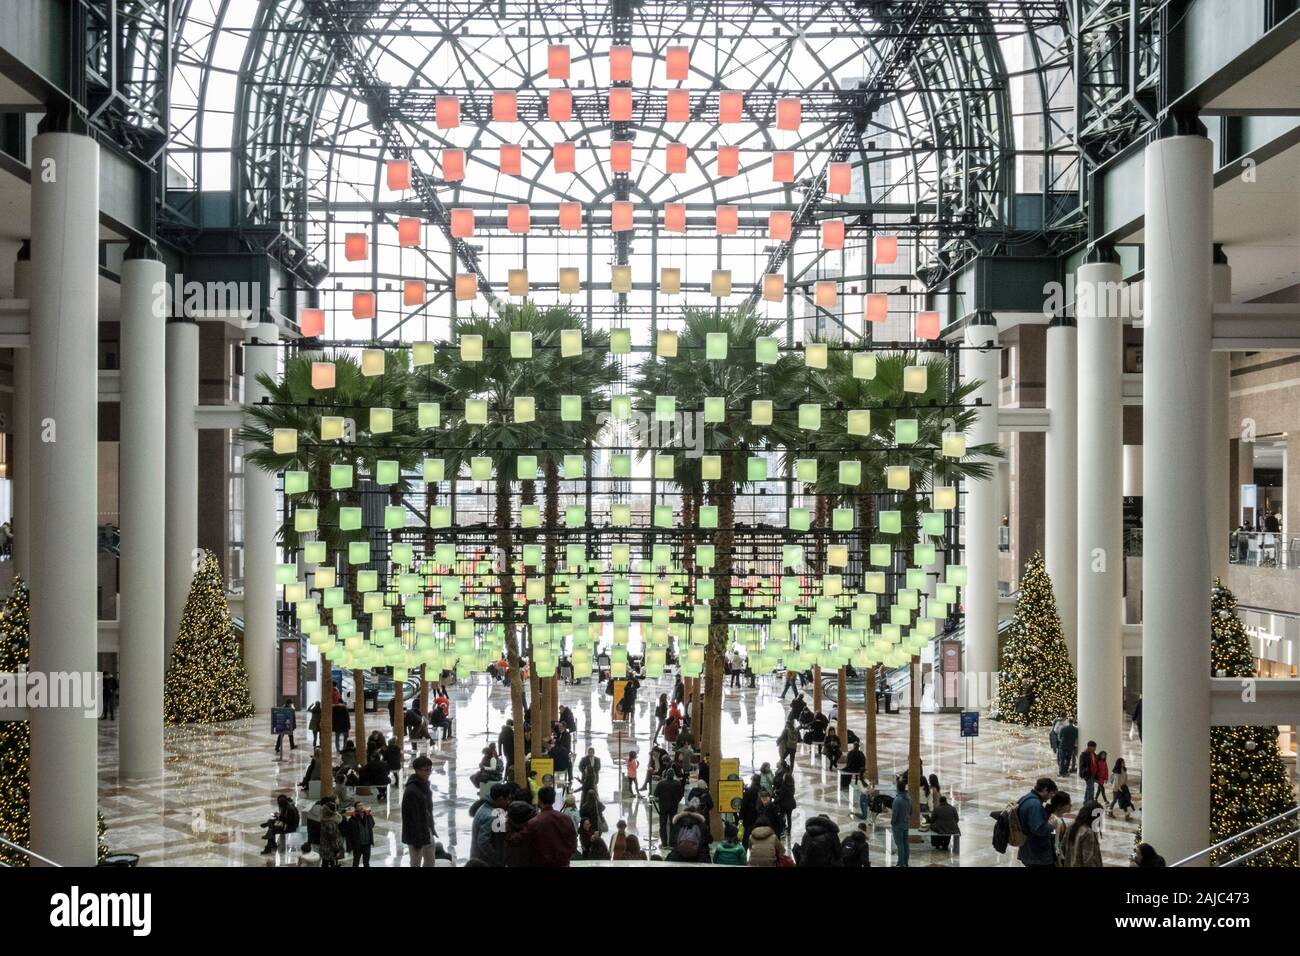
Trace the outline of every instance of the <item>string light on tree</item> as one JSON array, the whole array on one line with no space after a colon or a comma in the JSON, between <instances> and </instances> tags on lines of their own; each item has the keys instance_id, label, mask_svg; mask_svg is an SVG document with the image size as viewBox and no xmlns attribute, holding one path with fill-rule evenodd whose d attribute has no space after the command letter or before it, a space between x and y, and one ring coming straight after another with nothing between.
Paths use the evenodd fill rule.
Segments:
<instances>
[{"instance_id":1,"label":"string light on tree","mask_svg":"<svg viewBox=\"0 0 1300 956\"><path fill-rule=\"evenodd\" d=\"M1021 589L1003 651L999 679L997 709L1000 719L1027 726L1048 726L1059 716L1075 717L1077 697L1075 672L1069 658L1054 597L1051 580L1046 572L1042 552L1036 552L1026 565L1021 581Z\"/></svg>"},{"instance_id":2,"label":"string light on tree","mask_svg":"<svg viewBox=\"0 0 1300 956\"><path fill-rule=\"evenodd\" d=\"M24 847L29 845L29 804L30 796L29 767L31 749L30 724L25 721L0 722L0 830L11 842ZM29 660L29 597L27 584L18 577L0 612L0 673L16 673L27 670ZM14 851L0 847L0 862L12 866L26 866L28 858Z\"/></svg>"}]
</instances>

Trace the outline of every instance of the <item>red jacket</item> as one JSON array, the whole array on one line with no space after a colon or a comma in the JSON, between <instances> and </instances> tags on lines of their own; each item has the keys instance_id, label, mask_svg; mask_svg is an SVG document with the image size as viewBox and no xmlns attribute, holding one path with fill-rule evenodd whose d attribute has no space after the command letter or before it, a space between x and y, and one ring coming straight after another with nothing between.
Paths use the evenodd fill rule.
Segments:
<instances>
[{"instance_id":1,"label":"red jacket","mask_svg":"<svg viewBox=\"0 0 1300 956\"><path fill-rule=\"evenodd\" d=\"M511 846L523 846L528 849L531 865L545 867L567 867L577 847L577 833L572 820L568 816L554 810L543 809L526 823L522 829L511 833L507 837L507 843Z\"/></svg>"},{"instance_id":2,"label":"red jacket","mask_svg":"<svg viewBox=\"0 0 1300 956\"><path fill-rule=\"evenodd\" d=\"M1093 774L1094 780L1098 785L1103 785L1109 780L1109 770L1107 761L1099 756L1094 756L1093 761Z\"/></svg>"}]
</instances>

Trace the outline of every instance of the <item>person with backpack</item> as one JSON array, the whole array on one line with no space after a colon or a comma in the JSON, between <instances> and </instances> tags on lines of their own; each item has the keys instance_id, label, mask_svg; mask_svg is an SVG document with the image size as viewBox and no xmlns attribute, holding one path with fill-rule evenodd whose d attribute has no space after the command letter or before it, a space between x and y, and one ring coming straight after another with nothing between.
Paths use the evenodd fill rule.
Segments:
<instances>
[{"instance_id":1,"label":"person with backpack","mask_svg":"<svg viewBox=\"0 0 1300 956\"><path fill-rule=\"evenodd\" d=\"M720 843L714 845L712 862L716 864L744 866L747 862L746 847L739 841L736 825L727 823L724 834L724 840Z\"/></svg>"},{"instance_id":2,"label":"person with backpack","mask_svg":"<svg viewBox=\"0 0 1300 956\"><path fill-rule=\"evenodd\" d=\"M910 852L909 830L911 825L912 805L907 789L906 780L900 776L897 781L897 786L891 809L891 834L897 850L897 861L894 866L906 868L909 866Z\"/></svg>"},{"instance_id":3,"label":"person with backpack","mask_svg":"<svg viewBox=\"0 0 1300 956\"><path fill-rule=\"evenodd\" d=\"M1068 776L1077 748L1078 730L1067 716L1058 733L1057 757L1058 769L1058 776Z\"/></svg>"},{"instance_id":4,"label":"person with backpack","mask_svg":"<svg viewBox=\"0 0 1300 956\"><path fill-rule=\"evenodd\" d=\"M793 768L800 739L800 733L793 717L787 724L777 741L779 752L779 759L785 763L788 767Z\"/></svg>"},{"instance_id":5,"label":"person with backpack","mask_svg":"<svg viewBox=\"0 0 1300 956\"><path fill-rule=\"evenodd\" d=\"M1057 867L1066 865L1063 859L1062 852L1068 825L1065 820L1065 816L1071 808L1071 797L1063 791L1057 791L1046 803L1044 808L1049 824L1052 828L1055 835L1056 861Z\"/></svg>"},{"instance_id":6,"label":"person with backpack","mask_svg":"<svg viewBox=\"0 0 1300 956\"><path fill-rule=\"evenodd\" d=\"M824 814L819 814L808 820L803 838L794 848L796 865L800 867L837 867L841 865L841 843L837 824Z\"/></svg>"},{"instance_id":7,"label":"person with backpack","mask_svg":"<svg viewBox=\"0 0 1300 956\"><path fill-rule=\"evenodd\" d=\"M1097 768L1096 763L1097 758L1096 741L1089 740L1085 750L1079 755L1078 764L1079 777L1085 782L1084 804L1093 800L1096 783Z\"/></svg>"},{"instance_id":8,"label":"person with backpack","mask_svg":"<svg viewBox=\"0 0 1300 956\"><path fill-rule=\"evenodd\" d=\"M1037 780L1033 790L1023 796L1017 802L1012 817L1010 844L1018 847L1018 859L1025 867L1048 867L1056 865L1055 846L1055 833L1048 819L1044 804L1059 790L1052 778L1044 777Z\"/></svg>"},{"instance_id":9,"label":"person with backpack","mask_svg":"<svg viewBox=\"0 0 1300 956\"><path fill-rule=\"evenodd\" d=\"M709 853L707 831L707 823L704 816L698 810L697 801L691 801L686 808L677 813L672 820L673 848L666 860L672 862L709 862Z\"/></svg>"},{"instance_id":10,"label":"person with backpack","mask_svg":"<svg viewBox=\"0 0 1300 956\"><path fill-rule=\"evenodd\" d=\"M844 840L841 846L841 856L842 866L853 868L870 868L870 851L865 824L860 824Z\"/></svg>"}]
</instances>

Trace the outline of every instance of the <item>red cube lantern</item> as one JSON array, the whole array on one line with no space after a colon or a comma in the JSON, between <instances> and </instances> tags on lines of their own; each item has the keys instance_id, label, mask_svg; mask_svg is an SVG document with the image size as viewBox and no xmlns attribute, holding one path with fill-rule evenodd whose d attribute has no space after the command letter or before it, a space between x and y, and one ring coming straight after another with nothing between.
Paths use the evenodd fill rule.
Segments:
<instances>
[{"instance_id":1,"label":"red cube lantern","mask_svg":"<svg viewBox=\"0 0 1300 956\"><path fill-rule=\"evenodd\" d=\"M722 177L733 177L738 175L739 159L739 146L720 146L717 151L717 176Z\"/></svg>"},{"instance_id":2,"label":"red cube lantern","mask_svg":"<svg viewBox=\"0 0 1300 956\"><path fill-rule=\"evenodd\" d=\"M845 224L843 220L824 220L821 224L821 248L825 250L838 250L844 248L845 234Z\"/></svg>"},{"instance_id":3,"label":"red cube lantern","mask_svg":"<svg viewBox=\"0 0 1300 956\"><path fill-rule=\"evenodd\" d=\"M671 81L683 81L688 80L690 60L690 51L688 46L672 46L667 48L666 54L667 72L667 79Z\"/></svg>"},{"instance_id":4,"label":"red cube lantern","mask_svg":"<svg viewBox=\"0 0 1300 956\"><path fill-rule=\"evenodd\" d=\"M614 45L610 47L609 55L610 83L631 82L632 78L633 51L630 45Z\"/></svg>"},{"instance_id":5,"label":"red cube lantern","mask_svg":"<svg viewBox=\"0 0 1300 956\"><path fill-rule=\"evenodd\" d=\"M769 238L781 241L790 240L792 233L792 213L788 211L778 211L769 213Z\"/></svg>"},{"instance_id":6,"label":"red cube lantern","mask_svg":"<svg viewBox=\"0 0 1300 956\"><path fill-rule=\"evenodd\" d=\"M875 237L874 244L874 263L880 265L894 264L897 259L897 236L891 235L880 235Z\"/></svg>"},{"instance_id":7,"label":"red cube lantern","mask_svg":"<svg viewBox=\"0 0 1300 956\"><path fill-rule=\"evenodd\" d=\"M559 205L558 214L559 228L564 231L579 231L582 227L582 214L581 205L576 202L564 202Z\"/></svg>"},{"instance_id":8,"label":"red cube lantern","mask_svg":"<svg viewBox=\"0 0 1300 956\"><path fill-rule=\"evenodd\" d=\"M615 201L611 207L611 229L616 232L633 230L633 203L625 201Z\"/></svg>"},{"instance_id":9,"label":"red cube lantern","mask_svg":"<svg viewBox=\"0 0 1300 956\"><path fill-rule=\"evenodd\" d=\"M403 282L403 304L407 306L417 306L425 303L427 296L427 286L425 281L408 279Z\"/></svg>"},{"instance_id":10,"label":"red cube lantern","mask_svg":"<svg viewBox=\"0 0 1300 956\"><path fill-rule=\"evenodd\" d=\"M681 174L686 172L688 150L684 143L669 143L666 148L665 170L668 174Z\"/></svg>"},{"instance_id":11,"label":"red cube lantern","mask_svg":"<svg viewBox=\"0 0 1300 956\"><path fill-rule=\"evenodd\" d=\"M309 338L323 335L325 318L324 311L318 308L304 308L300 310L299 324L302 335Z\"/></svg>"},{"instance_id":12,"label":"red cube lantern","mask_svg":"<svg viewBox=\"0 0 1300 956\"><path fill-rule=\"evenodd\" d=\"M464 179L465 171L465 162L464 151L460 149L444 149L441 153L442 174L444 181L460 181Z\"/></svg>"},{"instance_id":13,"label":"red cube lantern","mask_svg":"<svg viewBox=\"0 0 1300 956\"><path fill-rule=\"evenodd\" d=\"M466 238L474 235L475 221L475 213L473 209L455 208L450 211L450 230L452 238Z\"/></svg>"},{"instance_id":14,"label":"red cube lantern","mask_svg":"<svg viewBox=\"0 0 1300 956\"><path fill-rule=\"evenodd\" d=\"M889 303L888 294L868 294L865 298L864 320L868 322L882 322L888 319Z\"/></svg>"},{"instance_id":15,"label":"red cube lantern","mask_svg":"<svg viewBox=\"0 0 1300 956\"><path fill-rule=\"evenodd\" d=\"M719 95L719 122L725 124L741 122L743 117L744 103L743 94L737 91L722 91Z\"/></svg>"},{"instance_id":16,"label":"red cube lantern","mask_svg":"<svg viewBox=\"0 0 1300 956\"><path fill-rule=\"evenodd\" d=\"M790 151L775 151L772 157L772 181L779 183L791 183L794 179L794 153Z\"/></svg>"},{"instance_id":17,"label":"red cube lantern","mask_svg":"<svg viewBox=\"0 0 1300 956\"><path fill-rule=\"evenodd\" d=\"M737 232L738 222L738 207L734 205L721 205L715 208L715 235L733 235Z\"/></svg>"},{"instance_id":18,"label":"red cube lantern","mask_svg":"<svg viewBox=\"0 0 1300 956\"><path fill-rule=\"evenodd\" d=\"M395 159L387 161L386 168L386 182L388 190L399 191L411 188L411 168L409 160L401 159Z\"/></svg>"},{"instance_id":19,"label":"red cube lantern","mask_svg":"<svg viewBox=\"0 0 1300 956\"><path fill-rule=\"evenodd\" d=\"M574 144L569 142L557 143L553 146L553 160L555 173L575 173L575 159L576 153Z\"/></svg>"},{"instance_id":20,"label":"red cube lantern","mask_svg":"<svg viewBox=\"0 0 1300 956\"><path fill-rule=\"evenodd\" d=\"M937 339L940 333L940 314L936 311L922 311L917 313L915 325L917 339L930 340Z\"/></svg>"},{"instance_id":21,"label":"red cube lantern","mask_svg":"<svg viewBox=\"0 0 1300 956\"><path fill-rule=\"evenodd\" d=\"M798 130L801 122L801 100L796 97L783 97L777 101L777 128L783 130Z\"/></svg>"},{"instance_id":22,"label":"red cube lantern","mask_svg":"<svg viewBox=\"0 0 1300 956\"><path fill-rule=\"evenodd\" d=\"M402 247L416 247L420 246L422 224L420 219L412 217L401 217L398 221L398 244Z\"/></svg>"},{"instance_id":23,"label":"red cube lantern","mask_svg":"<svg viewBox=\"0 0 1300 956\"><path fill-rule=\"evenodd\" d=\"M511 123L516 122L518 117L517 104L517 95L515 91L494 91L492 101L492 118L494 122Z\"/></svg>"},{"instance_id":24,"label":"red cube lantern","mask_svg":"<svg viewBox=\"0 0 1300 956\"><path fill-rule=\"evenodd\" d=\"M368 242L366 233L346 233L344 243L344 256L347 261L364 261L367 257Z\"/></svg>"},{"instance_id":25,"label":"red cube lantern","mask_svg":"<svg viewBox=\"0 0 1300 956\"><path fill-rule=\"evenodd\" d=\"M572 93L566 89L550 90L547 96L547 116L550 121L557 122L564 122L572 119Z\"/></svg>"},{"instance_id":26,"label":"red cube lantern","mask_svg":"<svg viewBox=\"0 0 1300 956\"><path fill-rule=\"evenodd\" d=\"M625 140L612 141L610 148L610 161L611 171L616 174L621 173L626 174L631 172L632 150L632 142Z\"/></svg>"},{"instance_id":27,"label":"red cube lantern","mask_svg":"<svg viewBox=\"0 0 1300 956\"><path fill-rule=\"evenodd\" d=\"M440 129L447 129L459 127L459 101L456 96L436 96L435 105L435 119L436 127Z\"/></svg>"},{"instance_id":28,"label":"red cube lantern","mask_svg":"<svg viewBox=\"0 0 1300 956\"><path fill-rule=\"evenodd\" d=\"M499 166L502 174L516 176L521 175L522 159L522 151L519 144L502 144L499 150Z\"/></svg>"},{"instance_id":29,"label":"red cube lantern","mask_svg":"<svg viewBox=\"0 0 1300 956\"><path fill-rule=\"evenodd\" d=\"M530 207L526 204L512 204L507 206L507 228L510 233L517 234L527 234L530 230Z\"/></svg>"},{"instance_id":30,"label":"red cube lantern","mask_svg":"<svg viewBox=\"0 0 1300 956\"><path fill-rule=\"evenodd\" d=\"M548 47L547 58L547 74L549 79L568 80L570 76L571 59L569 46L560 44L553 44Z\"/></svg>"},{"instance_id":31,"label":"red cube lantern","mask_svg":"<svg viewBox=\"0 0 1300 956\"><path fill-rule=\"evenodd\" d=\"M849 163L831 163L828 167L828 179L827 192L836 195L846 195L850 193L852 180L851 167Z\"/></svg>"},{"instance_id":32,"label":"red cube lantern","mask_svg":"<svg viewBox=\"0 0 1300 956\"><path fill-rule=\"evenodd\" d=\"M686 208L684 204L678 203L669 203L664 206L664 227L666 231L684 233L686 226Z\"/></svg>"},{"instance_id":33,"label":"red cube lantern","mask_svg":"<svg viewBox=\"0 0 1300 956\"><path fill-rule=\"evenodd\" d=\"M352 298L352 311L354 318L362 320L375 318L375 296L373 292L365 291L354 291Z\"/></svg>"},{"instance_id":34,"label":"red cube lantern","mask_svg":"<svg viewBox=\"0 0 1300 956\"><path fill-rule=\"evenodd\" d=\"M691 109L691 101L689 91L682 89L668 91L666 98L666 122L689 122Z\"/></svg>"},{"instance_id":35,"label":"red cube lantern","mask_svg":"<svg viewBox=\"0 0 1300 956\"><path fill-rule=\"evenodd\" d=\"M632 92L630 88L620 87L610 90L608 97L608 106L609 118L611 122L627 122L632 120L633 105Z\"/></svg>"}]
</instances>

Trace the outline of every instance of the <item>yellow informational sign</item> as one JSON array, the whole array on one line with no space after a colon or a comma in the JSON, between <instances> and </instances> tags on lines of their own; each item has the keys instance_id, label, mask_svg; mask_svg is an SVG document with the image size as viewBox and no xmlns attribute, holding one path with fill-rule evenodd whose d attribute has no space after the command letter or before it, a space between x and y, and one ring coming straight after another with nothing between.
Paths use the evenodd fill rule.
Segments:
<instances>
[{"instance_id":1,"label":"yellow informational sign","mask_svg":"<svg viewBox=\"0 0 1300 956\"><path fill-rule=\"evenodd\" d=\"M531 760L531 777L541 785L554 785L554 762L553 758L536 757Z\"/></svg>"},{"instance_id":2,"label":"yellow informational sign","mask_svg":"<svg viewBox=\"0 0 1300 956\"><path fill-rule=\"evenodd\" d=\"M720 780L725 781L729 779L740 779L740 763L739 758L724 758L720 760Z\"/></svg>"},{"instance_id":3,"label":"yellow informational sign","mask_svg":"<svg viewBox=\"0 0 1300 956\"><path fill-rule=\"evenodd\" d=\"M720 813L739 813L743 796L743 781L723 779L718 782L718 807Z\"/></svg>"},{"instance_id":4,"label":"yellow informational sign","mask_svg":"<svg viewBox=\"0 0 1300 956\"><path fill-rule=\"evenodd\" d=\"M617 720L623 719L621 716L621 703L627 684L627 679L613 679L613 687L612 704L614 719Z\"/></svg>"}]
</instances>

